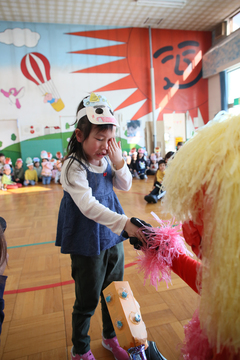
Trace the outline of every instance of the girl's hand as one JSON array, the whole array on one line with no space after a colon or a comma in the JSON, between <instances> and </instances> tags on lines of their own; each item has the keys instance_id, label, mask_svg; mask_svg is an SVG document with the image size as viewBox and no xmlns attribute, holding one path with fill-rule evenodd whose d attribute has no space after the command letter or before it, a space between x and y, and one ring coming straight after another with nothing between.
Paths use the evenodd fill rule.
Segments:
<instances>
[{"instance_id":1,"label":"girl's hand","mask_svg":"<svg viewBox=\"0 0 240 360\"><path fill-rule=\"evenodd\" d=\"M139 227L131 223L130 219L128 219L124 228L124 231L126 231L130 239L131 238L135 237L137 238L143 243L147 242L146 241L146 239L144 235L140 229L139 228Z\"/></svg>"},{"instance_id":2,"label":"girl's hand","mask_svg":"<svg viewBox=\"0 0 240 360\"><path fill-rule=\"evenodd\" d=\"M115 138L113 138L109 141L108 154L110 159L114 166L115 166L116 170L118 170L122 168L124 164L124 158L123 160L122 155L121 143L120 141L117 143Z\"/></svg>"}]
</instances>

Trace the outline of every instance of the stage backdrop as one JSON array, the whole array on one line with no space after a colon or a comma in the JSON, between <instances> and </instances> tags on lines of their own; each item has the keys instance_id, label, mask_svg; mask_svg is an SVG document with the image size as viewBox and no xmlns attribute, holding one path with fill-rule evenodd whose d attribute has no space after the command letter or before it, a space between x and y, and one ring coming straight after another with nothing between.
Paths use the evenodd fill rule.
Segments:
<instances>
[{"instance_id":1,"label":"stage backdrop","mask_svg":"<svg viewBox=\"0 0 240 360\"><path fill-rule=\"evenodd\" d=\"M0 22L0 105L1 111L0 120L0 151L11 155L13 162L17 157L40 156L40 150L51 151L54 157L56 151L66 152L68 139L74 129L75 113L80 100L92 91L99 92L108 97L121 124L118 134L121 139L123 149L128 151L133 147L144 146L144 136L140 136L137 144L129 140L127 124L132 121L139 120L141 127L141 134L144 134L145 123L151 121L152 103L151 96L150 75L149 37L147 28L124 28L30 23ZM155 107L158 121L163 121L163 114L174 113L187 113L194 126L194 118L198 117L199 121L205 124L208 120L208 91L207 80L202 78L202 56L211 46L211 32L183 31L152 29L153 62L155 78ZM8 120L14 120L19 127L16 139L7 127L1 126Z\"/></svg>"}]
</instances>

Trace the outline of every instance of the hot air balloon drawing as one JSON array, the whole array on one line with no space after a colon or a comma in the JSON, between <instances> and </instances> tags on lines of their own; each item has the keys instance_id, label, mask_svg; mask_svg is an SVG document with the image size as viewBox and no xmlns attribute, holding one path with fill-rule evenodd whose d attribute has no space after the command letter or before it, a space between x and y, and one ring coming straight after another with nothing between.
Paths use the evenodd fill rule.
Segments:
<instances>
[{"instance_id":1,"label":"hot air balloon drawing","mask_svg":"<svg viewBox=\"0 0 240 360\"><path fill-rule=\"evenodd\" d=\"M47 58L43 54L35 52L26 54L21 61L21 69L24 76L28 79L32 81L37 85L41 92L44 97L44 103L49 102L56 111L60 111L64 108L64 104L60 97L56 88L50 76L50 64Z\"/></svg>"}]
</instances>

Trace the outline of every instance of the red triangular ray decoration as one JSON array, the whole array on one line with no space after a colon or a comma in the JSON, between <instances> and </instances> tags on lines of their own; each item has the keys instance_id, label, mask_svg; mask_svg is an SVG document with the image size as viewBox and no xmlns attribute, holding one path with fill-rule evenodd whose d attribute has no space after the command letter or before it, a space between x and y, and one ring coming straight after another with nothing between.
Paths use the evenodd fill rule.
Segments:
<instances>
[{"instance_id":1,"label":"red triangular ray decoration","mask_svg":"<svg viewBox=\"0 0 240 360\"><path fill-rule=\"evenodd\" d=\"M199 109L201 113L203 120L203 121L205 125L209 120L208 104L207 102L199 106Z\"/></svg>"},{"instance_id":2,"label":"red triangular ray decoration","mask_svg":"<svg viewBox=\"0 0 240 360\"><path fill-rule=\"evenodd\" d=\"M131 75L130 75L123 78L109 84L101 88L94 90L97 91L105 91L120 90L124 89L135 88L137 87Z\"/></svg>"},{"instance_id":3,"label":"red triangular ray decoration","mask_svg":"<svg viewBox=\"0 0 240 360\"><path fill-rule=\"evenodd\" d=\"M132 29L130 28L126 28L122 29L116 29L100 30L86 31L78 32L66 33L67 35L71 35L88 37L101 39L117 41L122 42L127 42L129 38Z\"/></svg>"},{"instance_id":4,"label":"red triangular ray decoration","mask_svg":"<svg viewBox=\"0 0 240 360\"><path fill-rule=\"evenodd\" d=\"M105 47L97 48L82 50L70 52L68 53L79 54L89 54L96 55L115 56L126 57L127 55L127 46L126 44L122 44L120 45L109 46Z\"/></svg>"},{"instance_id":5,"label":"red triangular ray decoration","mask_svg":"<svg viewBox=\"0 0 240 360\"><path fill-rule=\"evenodd\" d=\"M152 111L151 101L148 98L147 100L141 107L137 112L131 119L132 120L136 120L148 114Z\"/></svg>"},{"instance_id":6,"label":"red triangular ray decoration","mask_svg":"<svg viewBox=\"0 0 240 360\"><path fill-rule=\"evenodd\" d=\"M198 114L197 107L193 109L190 109L189 111L189 115L190 115L193 122L194 122L194 117L198 117Z\"/></svg>"},{"instance_id":7,"label":"red triangular ray decoration","mask_svg":"<svg viewBox=\"0 0 240 360\"><path fill-rule=\"evenodd\" d=\"M118 60L104 64L95 66L85 69L74 71L73 73L117 73L129 73L129 69L127 60L125 59L121 59L123 60Z\"/></svg>"},{"instance_id":8,"label":"red triangular ray decoration","mask_svg":"<svg viewBox=\"0 0 240 360\"><path fill-rule=\"evenodd\" d=\"M134 104L138 102L146 99L146 98L142 93L141 91L137 89L133 94L128 97L125 101L118 106L115 110L116 111L126 107Z\"/></svg>"}]
</instances>

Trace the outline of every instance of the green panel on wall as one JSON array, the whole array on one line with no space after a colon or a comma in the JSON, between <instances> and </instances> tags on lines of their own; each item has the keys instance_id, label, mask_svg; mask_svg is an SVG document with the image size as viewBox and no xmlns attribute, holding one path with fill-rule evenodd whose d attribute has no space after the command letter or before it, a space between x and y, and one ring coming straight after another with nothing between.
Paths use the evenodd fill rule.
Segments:
<instances>
[{"instance_id":1,"label":"green panel on wall","mask_svg":"<svg viewBox=\"0 0 240 360\"><path fill-rule=\"evenodd\" d=\"M21 151L19 142L14 144L9 146L5 148L0 150L0 152L4 154L6 158L7 157L10 157L12 161L13 167L15 163L17 159L17 158L21 157Z\"/></svg>"},{"instance_id":2,"label":"green panel on wall","mask_svg":"<svg viewBox=\"0 0 240 360\"><path fill-rule=\"evenodd\" d=\"M51 153L54 158L56 157L56 152L59 151L63 154L62 145L62 140L61 138L55 139L46 139L45 135L45 139L37 140L29 140L21 142L21 149L22 157L24 164L24 168L25 166L25 161L27 157L38 157L40 158L41 151L44 150Z\"/></svg>"}]
</instances>

